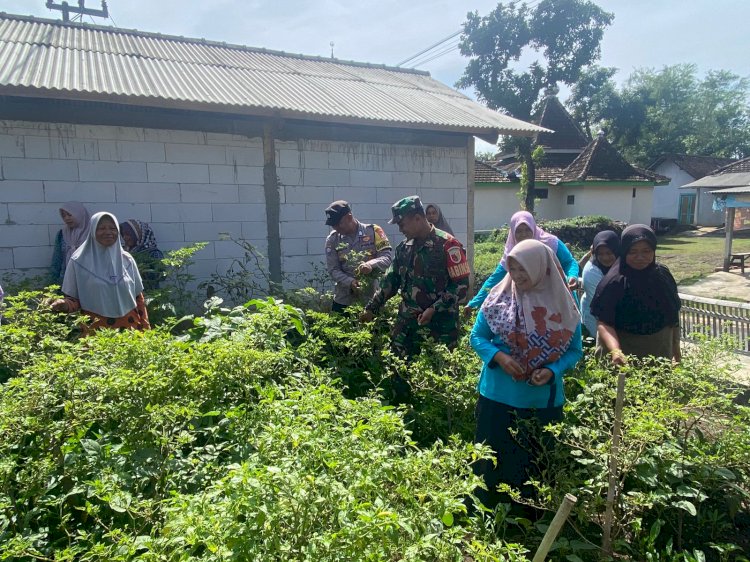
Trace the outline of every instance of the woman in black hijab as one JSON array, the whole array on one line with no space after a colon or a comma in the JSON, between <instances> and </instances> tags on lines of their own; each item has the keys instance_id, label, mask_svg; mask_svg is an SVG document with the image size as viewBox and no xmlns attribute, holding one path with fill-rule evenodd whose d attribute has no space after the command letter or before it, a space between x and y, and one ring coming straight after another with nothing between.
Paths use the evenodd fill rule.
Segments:
<instances>
[{"instance_id":1,"label":"woman in black hijab","mask_svg":"<svg viewBox=\"0 0 750 562\"><path fill-rule=\"evenodd\" d=\"M614 363L625 364L629 354L641 357L651 356L669 358L679 361L681 357L679 338L679 316L680 302L675 281L667 267L655 262L656 236L648 226L637 224L626 228L621 235L620 257L612 266L598 285L591 307L591 314L597 318L597 332L599 346L609 353Z\"/></svg>"},{"instance_id":2,"label":"woman in black hijab","mask_svg":"<svg viewBox=\"0 0 750 562\"><path fill-rule=\"evenodd\" d=\"M591 336L596 338L597 328L597 319L591 315L591 303L599 283L608 272L620 255L620 238L614 231L608 230L597 233L594 237L590 252L587 254L585 266L582 267L583 293L581 300L581 312L582 322ZM590 261L587 256L591 256Z\"/></svg>"}]
</instances>

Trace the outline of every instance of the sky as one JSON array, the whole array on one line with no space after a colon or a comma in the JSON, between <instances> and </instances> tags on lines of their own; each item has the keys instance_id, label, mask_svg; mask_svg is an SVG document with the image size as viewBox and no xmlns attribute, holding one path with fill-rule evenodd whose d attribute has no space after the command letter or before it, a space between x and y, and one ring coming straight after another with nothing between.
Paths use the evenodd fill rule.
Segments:
<instances>
[{"instance_id":1,"label":"sky","mask_svg":"<svg viewBox=\"0 0 750 562\"><path fill-rule=\"evenodd\" d=\"M498 4L493 0L307 0L107 0L111 19L93 18L98 24L213 40L309 55L330 56L332 41L335 58L346 60L394 65L460 30L468 12L475 11L484 16ZM621 82L636 68L656 68L679 63L695 63L700 74L715 68L728 70L750 78L750 35L746 32L750 18L750 0L598 0L598 5L615 15L613 24L605 31L599 64L618 68L617 80ZM417 68L431 72L433 78L451 86L460 78L467 61L456 49ZM0 0L0 11L61 20L61 12L47 9L44 0ZM491 150L491 145L478 140L477 150ZM86 7L99 8L99 0L87 0ZM449 47L457 41L442 44Z\"/></svg>"}]
</instances>

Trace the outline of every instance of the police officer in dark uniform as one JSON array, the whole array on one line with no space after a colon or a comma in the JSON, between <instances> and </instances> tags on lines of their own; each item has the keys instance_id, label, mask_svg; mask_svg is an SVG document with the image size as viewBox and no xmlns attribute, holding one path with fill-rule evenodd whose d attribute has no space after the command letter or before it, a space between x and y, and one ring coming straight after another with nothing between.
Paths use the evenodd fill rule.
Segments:
<instances>
[{"instance_id":1,"label":"police officer in dark uniform","mask_svg":"<svg viewBox=\"0 0 750 562\"><path fill-rule=\"evenodd\" d=\"M378 225L361 223L353 216L350 204L346 201L340 200L334 202L325 210L326 216L325 224L333 229L326 239L325 248L327 269L335 283L334 296L332 308L333 312L340 312L353 303L361 296L368 300L377 287L377 277L391 265L391 245L382 228Z\"/></svg>"}]
</instances>

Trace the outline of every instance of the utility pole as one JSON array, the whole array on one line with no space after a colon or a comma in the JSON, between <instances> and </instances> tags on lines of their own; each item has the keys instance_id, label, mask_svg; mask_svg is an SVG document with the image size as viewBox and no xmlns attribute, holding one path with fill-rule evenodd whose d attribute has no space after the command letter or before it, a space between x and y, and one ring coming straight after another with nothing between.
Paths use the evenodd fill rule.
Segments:
<instances>
[{"instance_id":1,"label":"utility pole","mask_svg":"<svg viewBox=\"0 0 750 562\"><path fill-rule=\"evenodd\" d=\"M109 17L106 0L102 0L101 3L102 8L98 10L85 7L85 0L77 0L78 7L71 7L67 1L63 1L59 4L55 4L52 0L47 0L46 5L47 9L57 10L61 11L63 15L63 22L70 22L70 13L78 14L81 18L85 15L107 18Z\"/></svg>"}]
</instances>

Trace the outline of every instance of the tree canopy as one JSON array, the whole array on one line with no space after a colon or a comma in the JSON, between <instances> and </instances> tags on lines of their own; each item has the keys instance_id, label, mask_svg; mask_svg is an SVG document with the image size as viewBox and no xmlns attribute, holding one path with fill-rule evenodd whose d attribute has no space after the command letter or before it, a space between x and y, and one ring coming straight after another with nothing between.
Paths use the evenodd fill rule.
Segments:
<instances>
[{"instance_id":1,"label":"tree canopy","mask_svg":"<svg viewBox=\"0 0 750 562\"><path fill-rule=\"evenodd\" d=\"M561 83L572 85L577 81L582 70L599 58L601 41L605 27L612 22L613 16L589 0L543 0L534 7L519 2L501 3L486 16L480 16L477 12L469 13L465 22L460 47L461 53L471 59L457 85L463 88L473 87L479 99L492 109L500 110L522 120L529 120L544 91ZM526 165L529 173L529 184L525 199L527 208L533 211L534 195L534 167L531 157L531 143L529 139L508 139L503 143L506 149L515 148ZM531 55L533 60L526 69L520 68L520 60Z\"/></svg>"},{"instance_id":2,"label":"tree canopy","mask_svg":"<svg viewBox=\"0 0 750 562\"><path fill-rule=\"evenodd\" d=\"M703 78L699 78L696 64L677 64L659 69L640 69L635 71L619 89L613 79L615 68L591 68L582 74L581 80L573 87L571 96L566 103L581 126L589 131L595 127L605 129L613 142L628 159L645 166L667 153L681 153L727 157L742 157L750 155L750 81L728 71L709 71Z\"/></svg>"}]
</instances>

